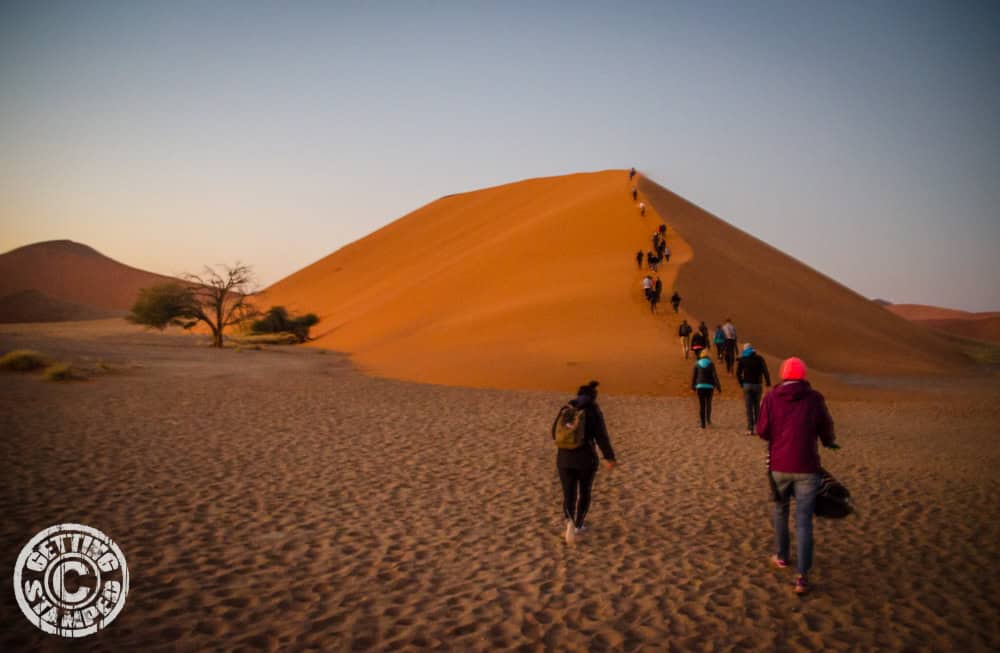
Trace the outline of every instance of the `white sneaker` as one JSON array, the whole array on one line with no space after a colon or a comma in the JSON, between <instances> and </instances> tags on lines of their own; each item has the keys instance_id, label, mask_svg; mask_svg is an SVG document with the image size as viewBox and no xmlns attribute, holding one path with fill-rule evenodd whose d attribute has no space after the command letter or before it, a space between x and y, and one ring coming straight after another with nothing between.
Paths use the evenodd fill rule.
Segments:
<instances>
[{"instance_id":1,"label":"white sneaker","mask_svg":"<svg viewBox=\"0 0 1000 653\"><path fill-rule=\"evenodd\" d=\"M583 534L586 530L586 526L580 526L582 527L575 528L575 535L579 535Z\"/></svg>"},{"instance_id":2,"label":"white sneaker","mask_svg":"<svg viewBox=\"0 0 1000 653\"><path fill-rule=\"evenodd\" d=\"M575 544L575 540L576 530L572 521L567 519L566 523L565 540L567 545L572 546Z\"/></svg>"}]
</instances>

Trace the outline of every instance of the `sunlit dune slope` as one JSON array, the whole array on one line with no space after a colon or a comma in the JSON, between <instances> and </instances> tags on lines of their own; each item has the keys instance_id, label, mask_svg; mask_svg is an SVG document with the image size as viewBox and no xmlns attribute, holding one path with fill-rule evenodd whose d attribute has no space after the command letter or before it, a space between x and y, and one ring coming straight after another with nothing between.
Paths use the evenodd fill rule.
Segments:
<instances>
[{"instance_id":1,"label":"sunlit dune slope","mask_svg":"<svg viewBox=\"0 0 1000 653\"><path fill-rule=\"evenodd\" d=\"M900 316L921 325L963 337L995 342L1000 342L1000 312L971 312L925 305L909 304L888 305L887 309Z\"/></svg>"},{"instance_id":2,"label":"sunlit dune slope","mask_svg":"<svg viewBox=\"0 0 1000 653\"><path fill-rule=\"evenodd\" d=\"M46 321L50 319L88 319L127 312L134 302L139 289L174 279L127 266L105 256L90 247L66 239L38 243L22 247L0 255L0 296L18 304L4 304L13 313L17 313L20 319L29 318L33 321ZM78 310L71 310L74 304Z\"/></svg>"},{"instance_id":3,"label":"sunlit dune slope","mask_svg":"<svg viewBox=\"0 0 1000 653\"><path fill-rule=\"evenodd\" d=\"M681 387L689 369L675 352L676 321L652 318L643 299L634 254L641 247L648 248L657 220L651 211L642 219L630 196L626 171L610 171L530 180L441 198L271 286L263 302L320 314L317 345L351 352L357 364L374 373L435 383L481 386L570 390L594 377L613 392L660 392ZM671 236L675 259L682 258L687 246ZM661 276L669 289L675 264Z\"/></svg>"},{"instance_id":4,"label":"sunlit dune slope","mask_svg":"<svg viewBox=\"0 0 1000 653\"><path fill-rule=\"evenodd\" d=\"M350 352L361 367L376 374L441 384L570 390L594 377L611 393L673 394L687 392L692 362L681 357L676 333L680 318L716 324L732 314L742 337L750 337L775 367L778 356L803 355L817 370L857 374L927 372L957 365L958 356L943 338L919 328L653 184L640 181L649 210L640 218L625 170L529 180L445 197L318 261L267 289L261 304L320 314L316 345ZM650 236L662 219L667 225L672 262L660 271L666 301L677 277L684 303L676 316L665 302L653 317L642 295L635 253L650 248ZM733 383L724 377L723 386L733 392Z\"/></svg>"},{"instance_id":5,"label":"sunlit dune slope","mask_svg":"<svg viewBox=\"0 0 1000 653\"><path fill-rule=\"evenodd\" d=\"M750 340L762 350L777 357L801 356L813 367L830 373L900 375L942 372L962 366L962 356L946 338L911 323L765 243L736 228L645 178L639 185L655 207L695 249L693 259L681 269L676 283L691 312L715 323L731 315L741 338Z\"/></svg>"}]
</instances>

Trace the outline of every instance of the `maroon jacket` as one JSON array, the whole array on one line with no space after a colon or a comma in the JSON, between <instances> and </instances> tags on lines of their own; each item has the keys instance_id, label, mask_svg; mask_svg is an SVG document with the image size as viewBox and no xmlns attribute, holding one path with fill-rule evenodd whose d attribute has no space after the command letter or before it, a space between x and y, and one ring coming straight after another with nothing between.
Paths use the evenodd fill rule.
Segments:
<instances>
[{"instance_id":1,"label":"maroon jacket","mask_svg":"<svg viewBox=\"0 0 1000 653\"><path fill-rule=\"evenodd\" d=\"M756 425L756 432L761 438L770 442L770 471L789 473L818 473L820 468L817 438L827 446L834 444L833 421L827 409L824 398L805 381L781 383L765 396L761 407L759 419Z\"/></svg>"}]
</instances>

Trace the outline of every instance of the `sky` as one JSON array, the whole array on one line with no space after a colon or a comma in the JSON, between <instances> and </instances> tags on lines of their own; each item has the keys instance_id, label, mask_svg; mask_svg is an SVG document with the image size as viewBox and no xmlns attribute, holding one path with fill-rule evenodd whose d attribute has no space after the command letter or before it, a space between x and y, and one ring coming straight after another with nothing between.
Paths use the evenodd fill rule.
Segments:
<instances>
[{"instance_id":1,"label":"sky","mask_svg":"<svg viewBox=\"0 0 1000 653\"><path fill-rule=\"evenodd\" d=\"M224 2L3 2L0 6L0 252L42 240L73 239L129 265L169 275L198 270L205 264L249 262L263 287L443 195L529 178L634 166L656 182L866 296L977 311L1000 309L1000 5L995 2L628 2Z\"/></svg>"}]
</instances>

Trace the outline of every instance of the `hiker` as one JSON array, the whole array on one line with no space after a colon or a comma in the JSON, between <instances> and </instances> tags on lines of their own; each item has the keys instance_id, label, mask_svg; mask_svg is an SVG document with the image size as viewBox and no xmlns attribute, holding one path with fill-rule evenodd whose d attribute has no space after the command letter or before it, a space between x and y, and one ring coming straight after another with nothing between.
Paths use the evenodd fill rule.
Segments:
<instances>
[{"instance_id":1,"label":"hiker","mask_svg":"<svg viewBox=\"0 0 1000 653\"><path fill-rule=\"evenodd\" d=\"M747 418L747 435L752 434L759 416L759 406L763 391L762 382L768 387L772 386L767 365L763 358L756 352L751 343L745 343L739 360L736 367L736 378L742 389L744 396Z\"/></svg>"},{"instance_id":2,"label":"hiker","mask_svg":"<svg viewBox=\"0 0 1000 653\"><path fill-rule=\"evenodd\" d=\"M638 191L636 186L633 186L631 192L633 201L637 200Z\"/></svg>"},{"instance_id":3,"label":"hiker","mask_svg":"<svg viewBox=\"0 0 1000 653\"><path fill-rule=\"evenodd\" d=\"M691 343L691 337L692 329L686 320L682 320L678 330L678 335L680 339L683 354L685 359L687 359Z\"/></svg>"},{"instance_id":4,"label":"hiker","mask_svg":"<svg viewBox=\"0 0 1000 653\"><path fill-rule=\"evenodd\" d=\"M633 166L630 170L629 175L629 180L631 181L634 177L636 174L636 170Z\"/></svg>"},{"instance_id":5,"label":"hiker","mask_svg":"<svg viewBox=\"0 0 1000 653\"><path fill-rule=\"evenodd\" d=\"M705 322L702 320L697 328L698 332L704 336L706 345L706 350L710 352L711 344L709 338L708 328Z\"/></svg>"},{"instance_id":6,"label":"hiker","mask_svg":"<svg viewBox=\"0 0 1000 653\"><path fill-rule=\"evenodd\" d=\"M644 217L646 208L646 206L644 202L640 202L638 207L640 212L641 217Z\"/></svg>"},{"instance_id":7,"label":"hiker","mask_svg":"<svg viewBox=\"0 0 1000 653\"><path fill-rule=\"evenodd\" d=\"M591 500L591 489L599 464L595 446L599 447L608 470L615 466L615 455L611 444L602 412L597 403L597 381L590 381L588 385L580 387L576 398L567 404L577 411L582 411L582 433L577 434L581 444L574 448L559 448L557 456L557 468L563 490L563 513L566 520L565 540L568 545L574 544L576 536L584 530L584 522ZM560 418L564 416L565 407L557 417L552 429L552 438L556 439Z\"/></svg>"},{"instance_id":8,"label":"hiker","mask_svg":"<svg viewBox=\"0 0 1000 653\"><path fill-rule=\"evenodd\" d=\"M659 229L660 234L665 237L667 229L667 227L665 224L661 224L658 229Z\"/></svg>"},{"instance_id":9,"label":"hiker","mask_svg":"<svg viewBox=\"0 0 1000 653\"><path fill-rule=\"evenodd\" d=\"M820 480L820 462L817 444L817 437L825 447L837 448L832 420L822 395L813 389L807 380L807 367L801 359L793 357L784 361L780 368L781 381L763 400L755 432L769 444L769 481L775 502L773 516L776 552L771 557L772 564L779 569L787 568L789 559L789 535L788 524L790 499L794 494L796 504L797 576L794 586L795 593L803 594L809 591L807 576L812 564L813 552L812 523Z\"/></svg>"},{"instance_id":10,"label":"hiker","mask_svg":"<svg viewBox=\"0 0 1000 653\"><path fill-rule=\"evenodd\" d=\"M658 251L660 246L661 241L660 236L658 232L654 232L651 238L652 246L654 250Z\"/></svg>"},{"instance_id":11,"label":"hiker","mask_svg":"<svg viewBox=\"0 0 1000 653\"><path fill-rule=\"evenodd\" d=\"M665 240L663 242L663 248L662 257L665 263L669 263L671 251Z\"/></svg>"},{"instance_id":12,"label":"hiker","mask_svg":"<svg viewBox=\"0 0 1000 653\"><path fill-rule=\"evenodd\" d=\"M665 240L661 239L658 241L657 250L658 257L662 260L667 249L667 245Z\"/></svg>"},{"instance_id":13,"label":"hiker","mask_svg":"<svg viewBox=\"0 0 1000 653\"><path fill-rule=\"evenodd\" d=\"M644 295L647 302L652 302L653 283L652 279L650 275L646 275L643 279L641 283L644 291Z\"/></svg>"},{"instance_id":14,"label":"hiker","mask_svg":"<svg viewBox=\"0 0 1000 653\"><path fill-rule=\"evenodd\" d=\"M701 352L707 350L707 337L699 330L695 330L691 337L690 344L690 348L694 355L696 360L700 358Z\"/></svg>"},{"instance_id":15,"label":"hiker","mask_svg":"<svg viewBox=\"0 0 1000 653\"><path fill-rule=\"evenodd\" d=\"M721 325L718 324L713 335L713 342L715 346L717 355L717 360L722 361L724 353L725 343L725 336Z\"/></svg>"},{"instance_id":16,"label":"hiker","mask_svg":"<svg viewBox=\"0 0 1000 653\"><path fill-rule=\"evenodd\" d=\"M723 332L725 336L725 346L724 357L727 374L733 375L733 365L735 361L735 356L737 345L737 338L736 329L732 322L731 318L727 317L725 322L722 327Z\"/></svg>"},{"instance_id":17,"label":"hiker","mask_svg":"<svg viewBox=\"0 0 1000 653\"><path fill-rule=\"evenodd\" d=\"M654 252L650 251L647 254L647 258L650 269L654 272L657 272L658 270L659 259Z\"/></svg>"},{"instance_id":18,"label":"hiker","mask_svg":"<svg viewBox=\"0 0 1000 653\"><path fill-rule=\"evenodd\" d=\"M714 390L722 391L720 382L714 366L707 352L703 352L693 368L691 389L697 393L699 404L699 412L701 428L705 429L707 425L711 425L712 398Z\"/></svg>"},{"instance_id":19,"label":"hiker","mask_svg":"<svg viewBox=\"0 0 1000 653\"><path fill-rule=\"evenodd\" d=\"M677 313L682 299L676 290L675 290L671 296L670 301L673 307L674 312Z\"/></svg>"},{"instance_id":20,"label":"hiker","mask_svg":"<svg viewBox=\"0 0 1000 653\"><path fill-rule=\"evenodd\" d=\"M639 270L643 269L642 268L643 260L644 257L643 252L641 249L637 251L636 258L637 265Z\"/></svg>"},{"instance_id":21,"label":"hiker","mask_svg":"<svg viewBox=\"0 0 1000 653\"><path fill-rule=\"evenodd\" d=\"M651 303L651 312L655 312L657 306L660 301L662 292L662 282L658 276L657 276L654 283L653 292L653 297Z\"/></svg>"}]
</instances>

